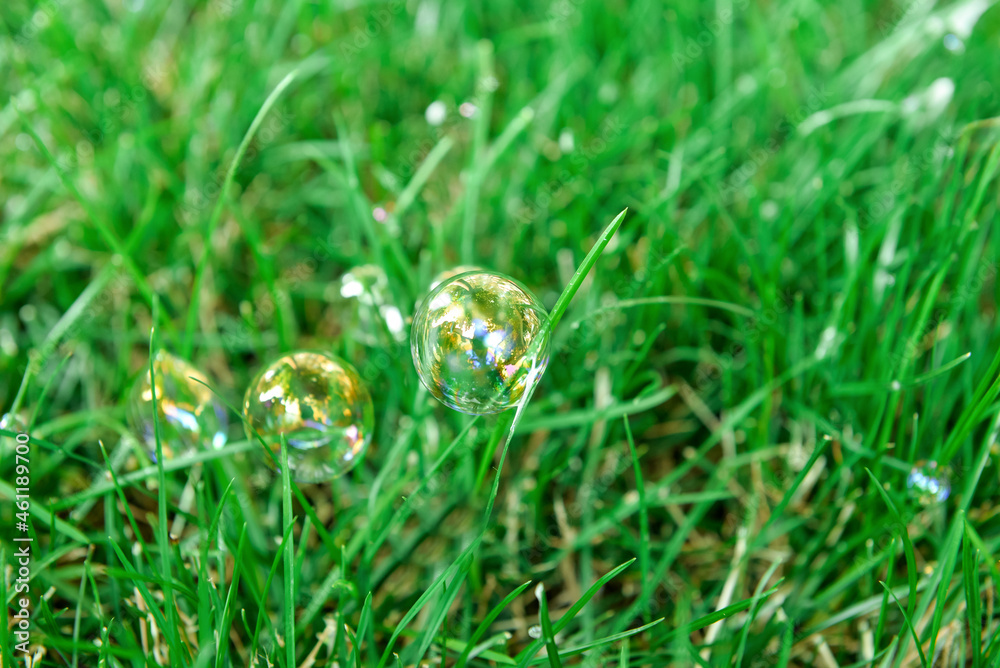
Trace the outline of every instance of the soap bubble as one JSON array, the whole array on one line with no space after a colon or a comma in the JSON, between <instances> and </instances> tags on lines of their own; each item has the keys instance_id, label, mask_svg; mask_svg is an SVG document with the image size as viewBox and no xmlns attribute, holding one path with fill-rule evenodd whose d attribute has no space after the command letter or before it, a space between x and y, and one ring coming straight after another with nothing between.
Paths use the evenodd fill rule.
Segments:
<instances>
[{"instance_id":1,"label":"soap bubble","mask_svg":"<svg viewBox=\"0 0 1000 668\"><path fill-rule=\"evenodd\" d=\"M369 346L385 345L389 337L397 342L405 340L405 326L401 312L390 298L390 291L388 279L383 269L376 265L360 265L345 273L339 282L333 286L335 291L331 298L339 320L344 329L350 331L354 339Z\"/></svg>"},{"instance_id":2,"label":"soap bubble","mask_svg":"<svg viewBox=\"0 0 1000 668\"><path fill-rule=\"evenodd\" d=\"M156 411L158 415L160 441L165 460L183 456L208 445L217 448L223 447L227 440L228 419L224 407L209 387L201 383L209 383L207 376L187 362L160 349L153 358L156 392ZM131 391L127 406L127 415L130 425L154 461L156 457L156 443L154 427L153 398L149 369L144 369Z\"/></svg>"},{"instance_id":3,"label":"soap bubble","mask_svg":"<svg viewBox=\"0 0 1000 668\"><path fill-rule=\"evenodd\" d=\"M945 501L949 498L951 490L950 481L950 472L947 466L941 466L934 460L925 462L919 462L913 466L907 478L907 487L911 496L923 506L927 506Z\"/></svg>"},{"instance_id":4,"label":"soap bubble","mask_svg":"<svg viewBox=\"0 0 1000 668\"><path fill-rule=\"evenodd\" d=\"M20 417L13 413L4 413L0 419L0 429L21 433L25 433L26 429L23 421Z\"/></svg>"},{"instance_id":5,"label":"soap bubble","mask_svg":"<svg viewBox=\"0 0 1000 668\"><path fill-rule=\"evenodd\" d=\"M479 272L484 271L481 267L470 265L460 265L453 268L444 270L440 272L435 276L430 285L429 291L432 291L442 283L454 277L464 273L473 272Z\"/></svg>"},{"instance_id":6,"label":"soap bubble","mask_svg":"<svg viewBox=\"0 0 1000 668\"><path fill-rule=\"evenodd\" d=\"M281 357L260 371L249 386L244 403L248 437L256 442L255 429L280 462L282 434L287 442L290 474L296 481L308 483L322 482L340 476L353 468L370 443L374 419L371 395L355 369L345 361L331 354L315 351L297 351ZM268 455L266 461L273 466L274 460Z\"/></svg>"},{"instance_id":7,"label":"soap bubble","mask_svg":"<svg viewBox=\"0 0 1000 668\"><path fill-rule=\"evenodd\" d=\"M419 306L413 319L411 334L411 353L421 381L434 397L453 409L470 414L487 414L499 412L515 405L526 390L529 376L542 374L548 361L548 314L534 296L510 278L496 273L480 270L451 277L429 293Z\"/></svg>"}]
</instances>

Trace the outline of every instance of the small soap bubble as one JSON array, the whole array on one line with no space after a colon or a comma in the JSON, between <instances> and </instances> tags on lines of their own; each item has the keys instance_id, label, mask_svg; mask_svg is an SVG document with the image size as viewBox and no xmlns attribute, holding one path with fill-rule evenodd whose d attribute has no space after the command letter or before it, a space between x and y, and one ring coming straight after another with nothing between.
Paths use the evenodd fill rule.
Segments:
<instances>
[{"instance_id":1,"label":"small soap bubble","mask_svg":"<svg viewBox=\"0 0 1000 668\"><path fill-rule=\"evenodd\" d=\"M333 299L337 314L345 331L351 331L355 339L369 346L387 345L386 331L397 342L405 340L405 328L401 312L390 300L389 282L384 270L376 265L362 265L353 268L342 277Z\"/></svg>"},{"instance_id":2,"label":"small soap bubble","mask_svg":"<svg viewBox=\"0 0 1000 668\"><path fill-rule=\"evenodd\" d=\"M227 440L228 420L224 406L206 384L210 384L206 375L187 362L160 349L153 359L156 393L156 412L158 416L160 443L166 460L185 455L207 446L222 448ZM148 367L140 375L130 393L127 408L127 416L131 427L155 462L156 444L153 405L153 394Z\"/></svg>"},{"instance_id":3,"label":"small soap bubble","mask_svg":"<svg viewBox=\"0 0 1000 668\"><path fill-rule=\"evenodd\" d=\"M254 441L260 436L280 461L282 435L287 442L290 474L297 482L314 483L330 480L351 470L368 447L372 437L374 413L371 395L355 369L347 362L331 354L317 351L298 351L280 357L258 373L247 390L244 405L248 437ZM265 453L266 462L273 466L275 461Z\"/></svg>"},{"instance_id":4,"label":"small soap bubble","mask_svg":"<svg viewBox=\"0 0 1000 668\"><path fill-rule=\"evenodd\" d=\"M915 463L907 478L907 488L910 494L920 505L927 506L943 502L949 498L951 490L950 481L950 472L947 466L941 466L934 460Z\"/></svg>"},{"instance_id":5,"label":"small soap bubble","mask_svg":"<svg viewBox=\"0 0 1000 668\"><path fill-rule=\"evenodd\" d=\"M447 114L447 108L444 102L440 101L432 101L425 111L425 118L428 124L435 127L440 125L446 120Z\"/></svg>"},{"instance_id":6,"label":"small soap bubble","mask_svg":"<svg viewBox=\"0 0 1000 668\"><path fill-rule=\"evenodd\" d=\"M411 354L421 381L434 397L455 410L470 414L491 414L513 407L525 392L530 378L536 377L544 371L548 361L548 315L535 296L507 276L481 270L461 274L446 280L429 293L418 307L411 327Z\"/></svg>"},{"instance_id":7,"label":"small soap bubble","mask_svg":"<svg viewBox=\"0 0 1000 668\"><path fill-rule=\"evenodd\" d=\"M13 413L4 413L0 419L0 429L20 433L26 433L26 428L24 423L20 417Z\"/></svg>"},{"instance_id":8,"label":"small soap bubble","mask_svg":"<svg viewBox=\"0 0 1000 668\"><path fill-rule=\"evenodd\" d=\"M528 634L531 638L538 639L542 637L542 630L540 625L531 625L528 630Z\"/></svg>"}]
</instances>

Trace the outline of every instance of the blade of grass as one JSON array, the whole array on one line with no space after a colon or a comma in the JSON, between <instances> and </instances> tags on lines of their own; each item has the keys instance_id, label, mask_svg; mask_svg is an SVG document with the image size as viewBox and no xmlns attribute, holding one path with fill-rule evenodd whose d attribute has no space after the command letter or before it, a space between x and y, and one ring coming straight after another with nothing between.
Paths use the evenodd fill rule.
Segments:
<instances>
[{"instance_id":1,"label":"blade of grass","mask_svg":"<svg viewBox=\"0 0 1000 668\"><path fill-rule=\"evenodd\" d=\"M779 566L783 563L781 560L775 560L771 565L760 580L754 592L749 609L750 611L741 631L740 638L735 654L735 660L729 665L739 666L743 665L743 658L750 632L750 629L759 611L759 605L763 592L765 586Z\"/></svg>"},{"instance_id":2,"label":"blade of grass","mask_svg":"<svg viewBox=\"0 0 1000 668\"><path fill-rule=\"evenodd\" d=\"M274 558L263 587L261 591L261 598L258 604L258 614L255 626L255 630L251 642L249 655L251 660L255 657L259 641L259 635L265 620L270 624L270 617L265 614L268 608L267 599L271 584L283 559L285 544L290 541L293 524L289 524L285 529L282 539Z\"/></svg>"},{"instance_id":3,"label":"blade of grass","mask_svg":"<svg viewBox=\"0 0 1000 668\"><path fill-rule=\"evenodd\" d=\"M646 492L641 469L628 417L624 415L623 420L628 446L632 460L638 496L640 529L639 540L639 568L641 573L646 574L650 573L650 544L649 520L646 497ZM642 577L641 596L644 601L651 595L649 588L653 584L648 578ZM647 608L644 621L649 622L651 614Z\"/></svg>"},{"instance_id":4,"label":"blade of grass","mask_svg":"<svg viewBox=\"0 0 1000 668\"><path fill-rule=\"evenodd\" d=\"M547 603L543 583L539 583L535 589L535 596L539 603L540 610L539 615L542 632L542 639L546 648L546 657L551 668L563 668L559 655L558 649L555 643L555 635L549 615Z\"/></svg>"},{"instance_id":5,"label":"blade of grass","mask_svg":"<svg viewBox=\"0 0 1000 668\"><path fill-rule=\"evenodd\" d=\"M871 471L866 468L866 472L871 479L875 488L889 509L892 516L899 528L899 533L904 545L904 552L907 565L907 573L909 589L906 616L911 617L916 604L917 580L917 572L914 547L908 533L906 525L903 521L896 507L882 485Z\"/></svg>"},{"instance_id":6,"label":"blade of grass","mask_svg":"<svg viewBox=\"0 0 1000 668\"><path fill-rule=\"evenodd\" d=\"M967 616L969 629L973 668L980 668L983 659L982 654L982 620L979 571L978 563L979 559L979 552L972 542L968 521L965 519L965 529L963 543L963 566L962 570L964 583Z\"/></svg>"},{"instance_id":7,"label":"blade of grass","mask_svg":"<svg viewBox=\"0 0 1000 668\"><path fill-rule=\"evenodd\" d=\"M566 628L583 608L597 593L600 589L635 562L637 558L632 558L613 569L600 578L573 604L553 627L553 635L560 632ZM539 650L543 643L543 639L536 639L518 654L515 658L522 667L528 665L530 660Z\"/></svg>"},{"instance_id":8,"label":"blade of grass","mask_svg":"<svg viewBox=\"0 0 1000 668\"><path fill-rule=\"evenodd\" d=\"M456 664L456 668L464 668L469 659L474 647L479 640L485 633L493 622L508 605L521 594L532 584L530 580L521 585L509 594L497 605L491 610L468 639L466 646L459 658Z\"/></svg>"},{"instance_id":9,"label":"blade of grass","mask_svg":"<svg viewBox=\"0 0 1000 668\"><path fill-rule=\"evenodd\" d=\"M927 660L922 648L920 641L912 624L910 616L903 607L901 603L894 593L889 590L885 583L880 582L886 589L895 601L901 612L907 627L915 643L923 668L928 668Z\"/></svg>"},{"instance_id":10,"label":"blade of grass","mask_svg":"<svg viewBox=\"0 0 1000 668\"><path fill-rule=\"evenodd\" d=\"M560 655L561 658L566 658L608 645L620 640L625 639L643 632L663 622L663 617L648 624L622 632L614 634L571 648L564 650ZM530 666L543 664L547 661L546 657L541 657L531 661L526 665Z\"/></svg>"},{"instance_id":11,"label":"blade of grass","mask_svg":"<svg viewBox=\"0 0 1000 668\"><path fill-rule=\"evenodd\" d=\"M357 639L354 649L357 668L364 668L361 656L361 644L366 634L371 621L372 594L369 592L366 597L362 609L356 637Z\"/></svg>"},{"instance_id":12,"label":"blade of grass","mask_svg":"<svg viewBox=\"0 0 1000 668\"><path fill-rule=\"evenodd\" d=\"M295 659L295 608L294 553L292 529L295 519L292 514L291 485L288 461L288 449L287 440L282 433L281 441L282 514L284 529L287 538L284 542L282 551L284 564L284 623L286 660L288 668L293 668L297 665Z\"/></svg>"},{"instance_id":13,"label":"blade of grass","mask_svg":"<svg viewBox=\"0 0 1000 668\"><path fill-rule=\"evenodd\" d=\"M244 550L246 544L247 526L245 522L242 527L234 561L232 577L222 613L221 624L217 630L216 667L220 668L224 665L229 646L229 631L232 623L233 607L242 570Z\"/></svg>"},{"instance_id":14,"label":"blade of grass","mask_svg":"<svg viewBox=\"0 0 1000 668\"><path fill-rule=\"evenodd\" d=\"M946 608L948 591L957 559L958 551L961 546L961 540L964 533L961 529L965 523L965 511L959 510L956 516L952 521L954 529L949 532L948 539L941 550L938 565L940 581L933 606L934 610L930 627L930 642L928 653L933 658L936 642Z\"/></svg>"},{"instance_id":15,"label":"blade of grass","mask_svg":"<svg viewBox=\"0 0 1000 668\"><path fill-rule=\"evenodd\" d=\"M605 229L571 278L566 287L560 295L549 315L549 330L553 332L565 313L570 303L589 272L594 266L608 244L621 225L628 210L627 208L619 213Z\"/></svg>"},{"instance_id":16,"label":"blade of grass","mask_svg":"<svg viewBox=\"0 0 1000 668\"><path fill-rule=\"evenodd\" d=\"M202 282L211 256L211 239L219 222L227 200L229 192L239 166L253 139L268 113L282 94L299 75L301 67L297 67L287 74L267 97L241 141L226 173L204 233L204 247L195 272L186 322L183 352L183 357L189 359L192 355L194 343L194 334L197 323Z\"/></svg>"}]
</instances>

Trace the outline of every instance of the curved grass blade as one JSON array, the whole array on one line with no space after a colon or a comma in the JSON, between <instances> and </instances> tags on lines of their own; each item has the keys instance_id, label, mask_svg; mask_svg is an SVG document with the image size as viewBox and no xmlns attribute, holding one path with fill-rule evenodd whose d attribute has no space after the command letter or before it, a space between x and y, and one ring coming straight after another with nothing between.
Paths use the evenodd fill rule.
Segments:
<instances>
[{"instance_id":1,"label":"curved grass blade","mask_svg":"<svg viewBox=\"0 0 1000 668\"><path fill-rule=\"evenodd\" d=\"M598 240L578 268L561 294L549 315L549 330L553 331L565 313L572 299L614 235L621 225L628 210L627 208L619 213L605 229Z\"/></svg>"},{"instance_id":2,"label":"curved grass blade","mask_svg":"<svg viewBox=\"0 0 1000 668\"><path fill-rule=\"evenodd\" d=\"M783 562L780 560L775 560L771 565L760 580L751 600L750 607L750 612L741 632L739 643L734 660L731 665L739 666L743 665L743 658L749 636L751 626L759 610L758 606L763 594L763 590L766 584L777 569Z\"/></svg>"},{"instance_id":3,"label":"curved grass blade","mask_svg":"<svg viewBox=\"0 0 1000 668\"><path fill-rule=\"evenodd\" d=\"M548 661L551 668L562 668L562 664L559 656L558 649L555 643L555 635L549 615L547 602L543 584L539 583L534 591L540 607L540 623L542 631L542 639L546 647Z\"/></svg>"},{"instance_id":4,"label":"curved grass blade","mask_svg":"<svg viewBox=\"0 0 1000 668\"><path fill-rule=\"evenodd\" d=\"M338 550L330 533L326 530L309 501L293 481L291 485L292 490L304 510L312 522L312 526L316 529L318 535L330 554L336 554ZM209 388L223 404L239 417L245 428L250 425L242 411L233 406L229 401L211 386L194 377L189 378ZM278 457L255 430L253 431L258 443L272 460L276 467L280 468ZM252 449L253 443L241 444L241 451ZM223 452L223 448L214 452Z\"/></svg>"},{"instance_id":5,"label":"curved grass blade","mask_svg":"<svg viewBox=\"0 0 1000 668\"><path fill-rule=\"evenodd\" d=\"M369 592L363 605L357 630L354 651L357 668L363 668L361 653L361 644L366 634L371 621L372 594Z\"/></svg>"},{"instance_id":6,"label":"curved grass blade","mask_svg":"<svg viewBox=\"0 0 1000 668\"><path fill-rule=\"evenodd\" d=\"M241 532L234 561L232 577L223 610L220 627L217 634L216 668L221 668L225 663L229 642L229 630L231 626L233 606L242 570L243 557L247 533L247 526L244 522Z\"/></svg>"},{"instance_id":7,"label":"curved grass blade","mask_svg":"<svg viewBox=\"0 0 1000 668\"><path fill-rule=\"evenodd\" d=\"M972 659L973 668L980 668L983 659L982 654L982 621L980 585L978 561L979 561L979 552L972 542L968 521L966 518L963 545L963 575Z\"/></svg>"},{"instance_id":8,"label":"curved grass blade","mask_svg":"<svg viewBox=\"0 0 1000 668\"><path fill-rule=\"evenodd\" d=\"M261 599L258 603L258 613L255 630L252 638L250 651L248 656L253 660L257 651L259 640L259 634L266 618L270 626L270 618L264 613L267 609L267 595L274 577L281 562L285 543L290 540L290 536L293 525L289 524L285 529L281 543L273 561L261 592Z\"/></svg>"},{"instance_id":9,"label":"curved grass blade","mask_svg":"<svg viewBox=\"0 0 1000 668\"><path fill-rule=\"evenodd\" d=\"M649 521L645 487L640 464L627 414L623 419L626 436L633 465L634 474L636 478L636 488L638 496L640 528L639 561L640 573L647 574L651 572L650 558L650 542ZM641 597L645 600L649 595L650 578L643 577L641 588ZM647 612L646 622L651 615Z\"/></svg>"},{"instance_id":10,"label":"curved grass blade","mask_svg":"<svg viewBox=\"0 0 1000 668\"><path fill-rule=\"evenodd\" d=\"M910 615L904 610L902 605L898 598L881 580L880 583L886 589L897 604L902 614L915 643L923 668L928 668L927 660L921 645L920 640L912 624Z\"/></svg>"},{"instance_id":11,"label":"curved grass blade","mask_svg":"<svg viewBox=\"0 0 1000 668\"><path fill-rule=\"evenodd\" d=\"M205 232L206 245L197 266L193 283L190 303L187 315L184 342L184 358L190 358L193 348L194 340L193 336L197 322L201 287L211 254L208 245L218 224L238 168L252 140L268 113L281 95L295 79L301 70L301 66L294 69L285 76L265 100L240 143L227 171L220 189Z\"/></svg>"},{"instance_id":12,"label":"curved grass blade","mask_svg":"<svg viewBox=\"0 0 1000 668\"><path fill-rule=\"evenodd\" d=\"M608 645L619 640L625 639L643 632L661 623L665 620L661 618L639 627L592 641L579 646L567 649L560 654L561 658L567 658L594 649ZM547 661L545 657L540 657L529 662L525 665L530 666L543 664Z\"/></svg>"},{"instance_id":13,"label":"curved grass blade","mask_svg":"<svg viewBox=\"0 0 1000 668\"><path fill-rule=\"evenodd\" d=\"M442 626L446 615L464 582L464 567L459 573L445 588L441 598L437 603L436 609L432 610L430 617L416 645L417 649L415 655L411 657L413 665L422 665L424 656L432 643L438 628ZM466 562L471 561L471 554L466 558Z\"/></svg>"},{"instance_id":14,"label":"curved grass blade","mask_svg":"<svg viewBox=\"0 0 1000 668\"><path fill-rule=\"evenodd\" d=\"M917 573L914 547L908 533L906 526L894 504L874 474L866 467L865 469L872 481L876 489L888 507L895 521L901 528L900 532L904 547L904 552L906 560L909 591L906 614L908 619L912 617L913 611L916 603L917 581Z\"/></svg>"},{"instance_id":15,"label":"curved grass blade","mask_svg":"<svg viewBox=\"0 0 1000 668\"><path fill-rule=\"evenodd\" d=\"M156 533L161 562L161 573L167 581L172 581L169 534L167 518L167 481L164 469L164 458L158 410L158 400L155 381L156 329L155 325L150 329L148 366L150 385L154 390L151 394L158 483L157 496L157 527ZM178 633L177 611L175 606L172 583L162 586L168 627L163 630L171 642L172 653L181 647L187 649L186 644L181 643ZM159 309L159 299L154 293L152 314L154 324L157 320Z\"/></svg>"},{"instance_id":16,"label":"curved grass blade","mask_svg":"<svg viewBox=\"0 0 1000 668\"><path fill-rule=\"evenodd\" d=\"M287 536L282 550L284 565L284 615L286 659L288 668L296 667L295 656L295 623L294 590L295 586L294 571L294 549L292 531L295 521L292 510L290 472L288 461L288 449L287 440L282 433L281 442L281 461L282 499L284 530Z\"/></svg>"},{"instance_id":17,"label":"curved grass blade","mask_svg":"<svg viewBox=\"0 0 1000 668\"><path fill-rule=\"evenodd\" d=\"M597 580L584 594L578 601L574 603L553 627L553 635L564 630L582 609L597 593L603 586L635 562L637 558L632 558L613 569ZM534 655L539 650L543 643L542 639L537 639L519 653L516 658L519 662L519 666L527 666Z\"/></svg>"},{"instance_id":18,"label":"curved grass blade","mask_svg":"<svg viewBox=\"0 0 1000 668\"><path fill-rule=\"evenodd\" d=\"M463 651L456 664L456 668L464 668L471 655L473 648L479 640L485 633L493 622L499 615L510 603L520 595L531 585L532 581L529 580L521 585L509 594L496 606L489 612L470 637L467 642L466 649Z\"/></svg>"}]
</instances>

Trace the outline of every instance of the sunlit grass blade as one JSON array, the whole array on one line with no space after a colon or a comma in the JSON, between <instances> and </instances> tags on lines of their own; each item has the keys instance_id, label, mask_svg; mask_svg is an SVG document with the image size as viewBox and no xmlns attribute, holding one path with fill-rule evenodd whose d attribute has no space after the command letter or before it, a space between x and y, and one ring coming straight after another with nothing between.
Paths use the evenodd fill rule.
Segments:
<instances>
[{"instance_id":1,"label":"sunlit grass blade","mask_svg":"<svg viewBox=\"0 0 1000 668\"><path fill-rule=\"evenodd\" d=\"M979 552L972 541L968 520L964 520L965 529L963 543L963 565L962 569L966 604L967 623L968 623L973 668L979 668L982 664L983 658L982 633L983 621L981 609L982 604L978 563L979 559Z\"/></svg>"},{"instance_id":2,"label":"sunlit grass blade","mask_svg":"<svg viewBox=\"0 0 1000 668\"><path fill-rule=\"evenodd\" d=\"M594 266L608 244L621 225L628 210L627 207L617 215L605 229L583 261L579 266L558 298L549 315L550 319L549 325L550 331L554 331L556 327L568 308L569 304L582 284L587 275Z\"/></svg>"},{"instance_id":3,"label":"sunlit grass blade","mask_svg":"<svg viewBox=\"0 0 1000 668\"><path fill-rule=\"evenodd\" d=\"M909 589L906 613L908 617L912 617L917 597L917 571L914 547L909 535L906 524L902 520L898 510L879 481L871 471L866 469L874 487L882 498L888 508L898 528L898 533L903 542L905 558L907 565L907 574Z\"/></svg>"},{"instance_id":4,"label":"sunlit grass blade","mask_svg":"<svg viewBox=\"0 0 1000 668\"><path fill-rule=\"evenodd\" d=\"M912 624L911 618L907 611L903 608L902 604L896 596L885 584L880 582L892 598L894 599L902 614L907 627L914 642L923 668L928 668L927 659L924 652L919 638Z\"/></svg>"},{"instance_id":5,"label":"sunlit grass blade","mask_svg":"<svg viewBox=\"0 0 1000 668\"><path fill-rule=\"evenodd\" d=\"M158 518L156 530L158 547L160 554L160 568L162 574L168 581L172 580L172 565L170 557L170 543L167 516L167 480L164 468L164 454L160 426L158 389L155 362L157 352L156 341L156 330L155 325L150 331L148 352L150 356L147 361L151 391L151 407L153 419L158 486L157 491L157 506ZM180 642L176 609L171 584L165 584L163 588L168 626L163 631L171 641L172 650L177 651L182 647L187 651L187 646ZM152 314L155 324L159 311L159 298L154 293Z\"/></svg>"},{"instance_id":6,"label":"sunlit grass blade","mask_svg":"<svg viewBox=\"0 0 1000 668\"><path fill-rule=\"evenodd\" d=\"M563 650L560 654L560 658L568 658L595 649L607 646L624 639L638 635L656 626L664 621L662 617L650 623L622 632L614 634L580 645ZM539 657L528 662L524 665L530 666L546 664L547 657Z\"/></svg>"},{"instance_id":7,"label":"sunlit grass blade","mask_svg":"<svg viewBox=\"0 0 1000 668\"><path fill-rule=\"evenodd\" d=\"M291 533L295 525L291 523L286 526L280 543L274 557L266 579L261 591L261 598L258 602L258 613L253 636L251 640L249 656L253 659L256 655L259 644L260 633L263 628L265 620L271 626L270 617L265 613L268 609L268 595L273 580L279 567L283 562L285 553L285 544L291 541Z\"/></svg>"},{"instance_id":8,"label":"sunlit grass blade","mask_svg":"<svg viewBox=\"0 0 1000 668\"><path fill-rule=\"evenodd\" d=\"M229 632L234 612L234 604L243 564L244 550L246 543L247 530L244 522L239 537L230 584L223 609L219 632L217 636L216 667L220 668L225 665L229 644Z\"/></svg>"},{"instance_id":9,"label":"sunlit grass blade","mask_svg":"<svg viewBox=\"0 0 1000 668\"><path fill-rule=\"evenodd\" d=\"M640 529L639 540L639 571L645 575L651 572L650 549L652 542L650 538L649 521L645 486L641 468L630 424L626 414L623 419L626 437L632 461L634 474L636 479L636 488L638 496ZM641 599L648 599L650 593L649 589L652 584L647 577L642 577ZM650 616L647 610L646 621L650 622Z\"/></svg>"},{"instance_id":10,"label":"sunlit grass blade","mask_svg":"<svg viewBox=\"0 0 1000 668\"><path fill-rule=\"evenodd\" d=\"M535 589L535 596L539 603L539 616L542 635L542 639L546 648L546 657L551 668L562 668L562 664L559 656L559 652L555 642L555 634L549 615L547 600L545 594L544 585L540 582Z\"/></svg>"},{"instance_id":11,"label":"sunlit grass blade","mask_svg":"<svg viewBox=\"0 0 1000 668\"><path fill-rule=\"evenodd\" d=\"M593 597L609 582L635 562L637 558L632 558L608 572L596 581L563 615L553 626L553 636L566 628ZM529 661L538 651L543 643L543 639L536 639L518 654L516 658L521 666L528 665Z\"/></svg>"},{"instance_id":12,"label":"sunlit grass blade","mask_svg":"<svg viewBox=\"0 0 1000 668\"><path fill-rule=\"evenodd\" d=\"M372 594L369 592L365 599L362 609L356 635L356 641L353 650L355 657L355 664L357 668L365 668L362 659L362 645L368 632L371 619Z\"/></svg>"},{"instance_id":13,"label":"sunlit grass blade","mask_svg":"<svg viewBox=\"0 0 1000 668\"><path fill-rule=\"evenodd\" d=\"M199 313L201 287L211 254L210 243L220 219L228 198L229 192L240 164L258 130L269 112L283 93L299 75L300 68L296 68L287 74L267 97L249 127L237 149L223 180L203 235L205 245L195 270L186 322L183 353L183 357L190 359L195 341L193 337Z\"/></svg>"},{"instance_id":14,"label":"sunlit grass blade","mask_svg":"<svg viewBox=\"0 0 1000 668\"><path fill-rule=\"evenodd\" d=\"M494 621L510 604L515 599L519 596L531 585L531 580L524 583L508 594L500 603L493 607L490 611L483 619L469 638L466 645L456 664L456 668L464 668L471 655L476 644L489 628Z\"/></svg>"},{"instance_id":15,"label":"sunlit grass blade","mask_svg":"<svg viewBox=\"0 0 1000 668\"><path fill-rule=\"evenodd\" d=\"M296 519L292 514L292 498L287 439L282 433L281 441L282 515L285 533L287 537L283 542L284 584L284 608L283 612L284 626L284 638L287 666L292 667L296 666L295 638L295 586L293 528Z\"/></svg>"}]
</instances>

